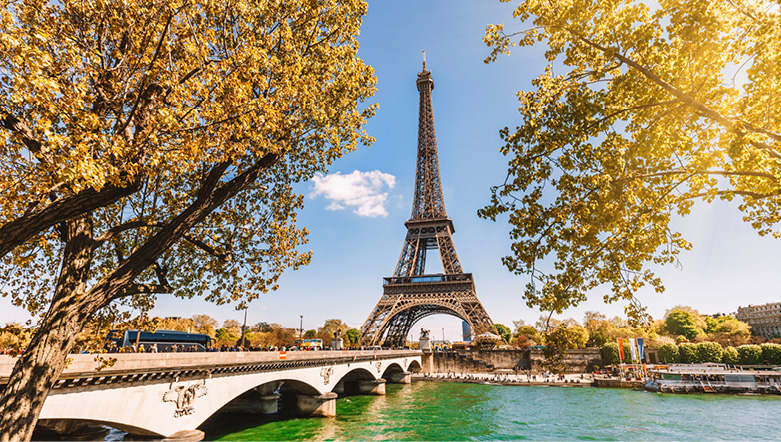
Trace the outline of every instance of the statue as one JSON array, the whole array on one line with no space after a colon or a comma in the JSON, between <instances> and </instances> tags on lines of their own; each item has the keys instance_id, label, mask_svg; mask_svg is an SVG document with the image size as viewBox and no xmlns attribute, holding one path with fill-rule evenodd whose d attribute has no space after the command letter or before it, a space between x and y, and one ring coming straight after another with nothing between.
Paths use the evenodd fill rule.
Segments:
<instances>
[{"instance_id":1,"label":"statue","mask_svg":"<svg viewBox=\"0 0 781 442\"><path fill-rule=\"evenodd\" d=\"M431 330L426 330L425 328L421 328L420 335L420 339L428 338L430 331Z\"/></svg>"}]
</instances>

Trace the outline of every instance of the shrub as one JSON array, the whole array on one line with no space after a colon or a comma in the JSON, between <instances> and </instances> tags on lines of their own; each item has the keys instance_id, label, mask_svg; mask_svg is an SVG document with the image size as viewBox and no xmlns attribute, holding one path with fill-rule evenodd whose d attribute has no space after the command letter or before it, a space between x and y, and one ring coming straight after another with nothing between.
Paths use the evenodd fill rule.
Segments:
<instances>
[{"instance_id":1,"label":"shrub","mask_svg":"<svg viewBox=\"0 0 781 442\"><path fill-rule=\"evenodd\" d=\"M762 358L764 362L768 364L772 364L776 365L781 364L781 345L772 343L765 343L760 345L762 352Z\"/></svg>"},{"instance_id":2,"label":"shrub","mask_svg":"<svg viewBox=\"0 0 781 442\"><path fill-rule=\"evenodd\" d=\"M696 344L688 343L682 343L678 346L680 357L680 361L683 363L697 363L701 362L698 352Z\"/></svg>"},{"instance_id":3,"label":"shrub","mask_svg":"<svg viewBox=\"0 0 781 442\"><path fill-rule=\"evenodd\" d=\"M702 342L697 345L697 350L699 358L701 362L709 362L718 363L722 361L723 351L722 347L718 343L712 342Z\"/></svg>"},{"instance_id":4,"label":"shrub","mask_svg":"<svg viewBox=\"0 0 781 442\"><path fill-rule=\"evenodd\" d=\"M746 365L753 365L761 363L762 359L762 348L758 345L743 345L737 348L738 354L738 363Z\"/></svg>"},{"instance_id":5,"label":"shrub","mask_svg":"<svg viewBox=\"0 0 781 442\"><path fill-rule=\"evenodd\" d=\"M723 350L722 362L726 364L733 365L737 364L739 361L738 352L735 347L729 346Z\"/></svg>"},{"instance_id":6,"label":"shrub","mask_svg":"<svg viewBox=\"0 0 781 442\"><path fill-rule=\"evenodd\" d=\"M601 347L601 352L602 358L604 365L612 365L619 364L619 352L617 343L613 342L610 342Z\"/></svg>"},{"instance_id":7,"label":"shrub","mask_svg":"<svg viewBox=\"0 0 781 442\"><path fill-rule=\"evenodd\" d=\"M678 347L674 344L668 343L661 346L658 351L659 357L661 363L676 363L680 362L680 357Z\"/></svg>"}]
</instances>

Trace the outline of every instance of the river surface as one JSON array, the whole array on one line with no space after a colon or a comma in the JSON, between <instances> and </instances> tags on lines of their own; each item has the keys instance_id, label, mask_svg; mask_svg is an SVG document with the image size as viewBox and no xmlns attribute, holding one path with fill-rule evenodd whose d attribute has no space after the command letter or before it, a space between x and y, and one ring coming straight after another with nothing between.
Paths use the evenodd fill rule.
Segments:
<instances>
[{"instance_id":1,"label":"river surface","mask_svg":"<svg viewBox=\"0 0 781 442\"><path fill-rule=\"evenodd\" d=\"M640 441L777 440L781 437L781 396L681 395L662 394L622 389L501 386L429 382L415 382L410 385L388 384L386 396L354 396L337 399L337 418L290 418L282 411L278 417L226 416L215 417L202 427L208 440L248 441L253 440L409 440L413 441L508 440L636 440Z\"/></svg>"}]
</instances>

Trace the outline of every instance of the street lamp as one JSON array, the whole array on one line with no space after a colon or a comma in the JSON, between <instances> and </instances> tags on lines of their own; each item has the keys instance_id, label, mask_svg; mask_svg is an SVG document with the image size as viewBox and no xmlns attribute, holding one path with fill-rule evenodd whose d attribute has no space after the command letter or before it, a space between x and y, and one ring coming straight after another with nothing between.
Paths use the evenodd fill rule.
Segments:
<instances>
[{"instance_id":1,"label":"street lamp","mask_svg":"<svg viewBox=\"0 0 781 442\"><path fill-rule=\"evenodd\" d=\"M244 319L244 323L242 327L241 342L241 344L242 350L245 346L245 334L247 319L247 313L248 307L245 308Z\"/></svg>"},{"instance_id":2,"label":"street lamp","mask_svg":"<svg viewBox=\"0 0 781 442\"><path fill-rule=\"evenodd\" d=\"M442 349L444 350L446 348L445 343L445 337L444 326L442 329L443 340L442 341Z\"/></svg>"},{"instance_id":3,"label":"street lamp","mask_svg":"<svg viewBox=\"0 0 781 442\"><path fill-rule=\"evenodd\" d=\"M303 315L300 315L300 333L299 337L301 341L301 345L303 346Z\"/></svg>"}]
</instances>

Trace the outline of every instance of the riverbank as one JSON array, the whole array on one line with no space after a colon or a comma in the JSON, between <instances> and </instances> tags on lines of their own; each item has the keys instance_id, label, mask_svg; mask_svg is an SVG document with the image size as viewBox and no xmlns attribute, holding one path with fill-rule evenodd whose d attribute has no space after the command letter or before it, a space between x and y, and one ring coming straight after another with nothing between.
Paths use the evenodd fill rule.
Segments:
<instances>
[{"instance_id":1,"label":"riverbank","mask_svg":"<svg viewBox=\"0 0 781 442\"><path fill-rule=\"evenodd\" d=\"M594 386L594 379L593 375L589 375L571 374L560 376L501 374L485 373L467 374L445 373L417 373L412 376L412 381L422 381L452 383L484 384L489 385L512 386L569 387L589 387Z\"/></svg>"}]
</instances>

